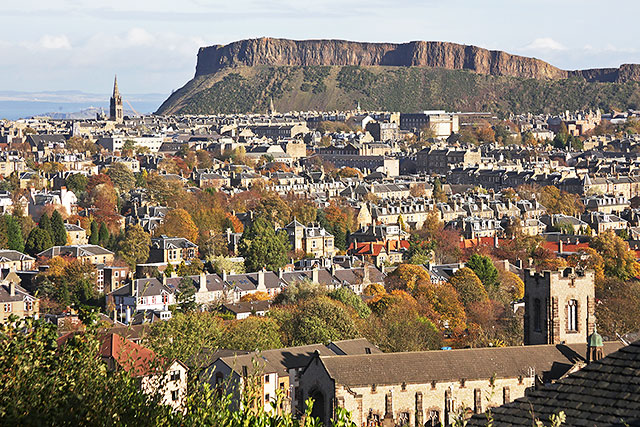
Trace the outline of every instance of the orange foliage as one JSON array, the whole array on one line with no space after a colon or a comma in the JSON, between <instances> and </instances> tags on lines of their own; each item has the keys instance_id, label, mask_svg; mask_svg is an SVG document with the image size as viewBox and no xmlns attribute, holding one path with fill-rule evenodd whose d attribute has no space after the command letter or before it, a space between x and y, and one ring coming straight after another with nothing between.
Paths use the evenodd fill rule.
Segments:
<instances>
[{"instance_id":1,"label":"orange foliage","mask_svg":"<svg viewBox=\"0 0 640 427\"><path fill-rule=\"evenodd\" d=\"M163 222L156 231L156 235L160 235L163 234L172 237L180 237L188 239L192 242L196 242L198 237L198 230L190 215L185 209L177 208L168 212Z\"/></svg>"},{"instance_id":2,"label":"orange foliage","mask_svg":"<svg viewBox=\"0 0 640 427\"><path fill-rule=\"evenodd\" d=\"M240 301L244 302L263 301L270 300L271 296L267 293L265 292L259 291L257 292L245 295L241 297Z\"/></svg>"}]
</instances>

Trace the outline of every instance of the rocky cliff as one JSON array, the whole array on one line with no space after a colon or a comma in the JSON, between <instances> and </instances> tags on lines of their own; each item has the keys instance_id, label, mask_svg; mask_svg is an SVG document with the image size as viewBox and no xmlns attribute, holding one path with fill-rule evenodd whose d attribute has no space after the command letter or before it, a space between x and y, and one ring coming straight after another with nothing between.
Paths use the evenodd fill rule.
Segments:
<instances>
[{"instance_id":1,"label":"rocky cliff","mask_svg":"<svg viewBox=\"0 0 640 427\"><path fill-rule=\"evenodd\" d=\"M478 47L445 42L434 42L416 41L402 44L380 43L366 43L336 40L313 40L297 41L284 39L260 38L201 48L198 54L196 76L211 74L227 67L268 65L273 66L337 66L341 65L374 66L423 66L456 70L463 69L483 74L526 78L547 79L567 78L568 73L541 60L514 55L499 51L492 51Z\"/></svg>"},{"instance_id":2,"label":"rocky cliff","mask_svg":"<svg viewBox=\"0 0 640 427\"><path fill-rule=\"evenodd\" d=\"M158 109L159 114L198 114L251 112L264 111L272 98L279 111L350 109L359 101L364 108L415 111L420 109L443 108L463 111L486 110L509 112L555 112L567 109L597 108L610 109L640 108L640 64L625 64L617 68L566 71L540 60L477 47L445 42L367 43L333 40L314 40L298 41L282 39L262 38L234 42L227 45L204 47L199 50L195 77L169 97Z\"/></svg>"}]
</instances>

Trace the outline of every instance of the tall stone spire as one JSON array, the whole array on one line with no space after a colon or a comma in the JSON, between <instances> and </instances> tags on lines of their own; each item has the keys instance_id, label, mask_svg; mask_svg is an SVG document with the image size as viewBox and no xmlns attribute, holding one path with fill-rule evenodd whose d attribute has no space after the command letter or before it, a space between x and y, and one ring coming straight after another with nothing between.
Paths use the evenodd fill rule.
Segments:
<instances>
[{"instance_id":1,"label":"tall stone spire","mask_svg":"<svg viewBox=\"0 0 640 427\"><path fill-rule=\"evenodd\" d=\"M114 81L113 96L114 98L120 96L119 92L117 79L117 75L115 75Z\"/></svg>"},{"instance_id":2,"label":"tall stone spire","mask_svg":"<svg viewBox=\"0 0 640 427\"><path fill-rule=\"evenodd\" d=\"M119 92L117 80L117 74L114 79L114 83L113 94L110 100L110 120L118 123L122 123L124 117L123 112L123 108L122 97Z\"/></svg>"}]
</instances>

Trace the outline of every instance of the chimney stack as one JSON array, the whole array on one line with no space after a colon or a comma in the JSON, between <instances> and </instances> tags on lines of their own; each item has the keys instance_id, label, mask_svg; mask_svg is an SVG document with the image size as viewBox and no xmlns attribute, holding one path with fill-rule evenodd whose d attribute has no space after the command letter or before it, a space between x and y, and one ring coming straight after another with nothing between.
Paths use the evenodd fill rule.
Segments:
<instances>
[{"instance_id":1,"label":"chimney stack","mask_svg":"<svg viewBox=\"0 0 640 427\"><path fill-rule=\"evenodd\" d=\"M10 296L13 297L14 297L16 293L16 289L15 284L12 280L9 285L10 289Z\"/></svg>"},{"instance_id":2,"label":"chimney stack","mask_svg":"<svg viewBox=\"0 0 640 427\"><path fill-rule=\"evenodd\" d=\"M265 270L264 268L260 270L259 270L257 274L257 287L260 288L265 288L265 283L264 276Z\"/></svg>"},{"instance_id":3,"label":"chimney stack","mask_svg":"<svg viewBox=\"0 0 640 427\"><path fill-rule=\"evenodd\" d=\"M314 284L318 284L319 282L319 271L317 266L316 264L313 268L312 273L312 281Z\"/></svg>"},{"instance_id":4,"label":"chimney stack","mask_svg":"<svg viewBox=\"0 0 640 427\"><path fill-rule=\"evenodd\" d=\"M199 276L199 283L198 292L205 292L207 291L206 280L206 274L205 272L201 272Z\"/></svg>"}]
</instances>

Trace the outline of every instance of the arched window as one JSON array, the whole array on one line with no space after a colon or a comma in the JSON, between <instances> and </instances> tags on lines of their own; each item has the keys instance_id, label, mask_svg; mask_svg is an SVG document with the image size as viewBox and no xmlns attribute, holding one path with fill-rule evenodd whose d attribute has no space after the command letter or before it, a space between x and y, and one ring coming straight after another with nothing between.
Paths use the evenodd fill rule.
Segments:
<instances>
[{"instance_id":1,"label":"arched window","mask_svg":"<svg viewBox=\"0 0 640 427\"><path fill-rule=\"evenodd\" d=\"M535 299L534 302L533 314L534 320L534 330L539 333L542 329L541 308L541 304L540 299Z\"/></svg>"},{"instance_id":2,"label":"arched window","mask_svg":"<svg viewBox=\"0 0 640 427\"><path fill-rule=\"evenodd\" d=\"M571 332L578 332L578 304L577 300L573 299L569 301L567 307L567 330Z\"/></svg>"}]
</instances>

